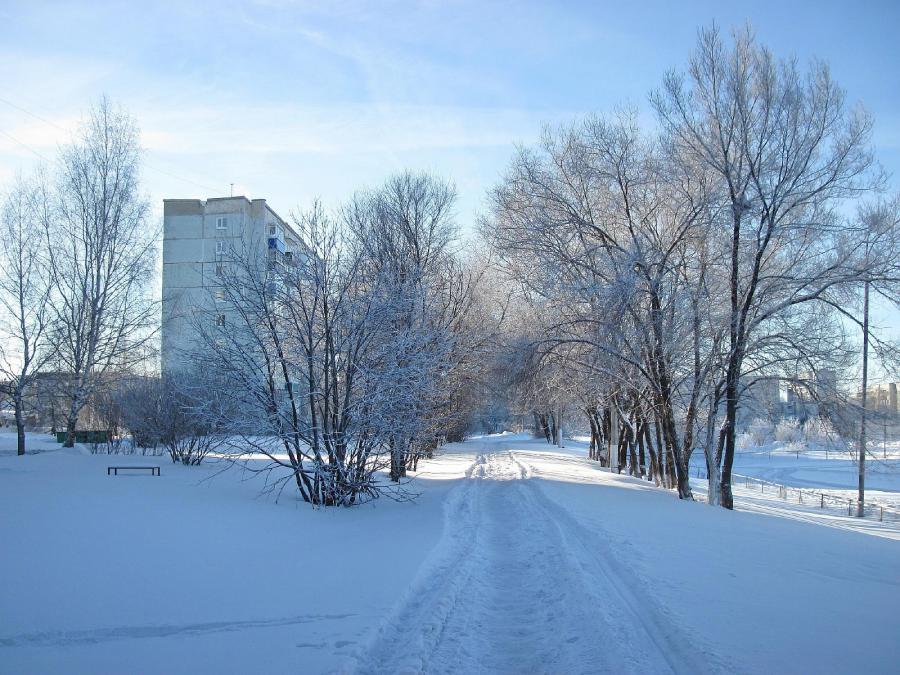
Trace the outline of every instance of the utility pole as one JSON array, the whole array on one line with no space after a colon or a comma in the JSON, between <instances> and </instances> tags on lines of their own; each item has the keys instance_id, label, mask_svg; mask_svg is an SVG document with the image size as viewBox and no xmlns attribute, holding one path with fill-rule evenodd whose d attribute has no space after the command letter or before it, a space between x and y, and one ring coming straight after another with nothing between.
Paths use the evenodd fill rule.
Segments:
<instances>
[{"instance_id":1,"label":"utility pole","mask_svg":"<svg viewBox=\"0 0 900 675\"><path fill-rule=\"evenodd\" d=\"M859 450L858 496L857 517L864 517L865 481L866 428L867 396L868 349L869 327L869 283L868 276L864 284L863 347L862 391L861 400L861 420Z\"/></svg>"},{"instance_id":2,"label":"utility pole","mask_svg":"<svg viewBox=\"0 0 900 675\"><path fill-rule=\"evenodd\" d=\"M611 471L615 470L617 474L619 470L618 461L619 429L617 408L614 401L610 404L610 434L609 457L609 467Z\"/></svg>"}]
</instances>

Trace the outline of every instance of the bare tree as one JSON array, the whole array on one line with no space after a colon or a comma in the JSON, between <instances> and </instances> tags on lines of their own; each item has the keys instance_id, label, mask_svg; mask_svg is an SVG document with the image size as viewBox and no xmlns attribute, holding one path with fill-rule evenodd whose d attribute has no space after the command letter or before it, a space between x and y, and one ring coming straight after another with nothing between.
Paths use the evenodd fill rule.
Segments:
<instances>
[{"instance_id":1,"label":"bare tree","mask_svg":"<svg viewBox=\"0 0 900 675\"><path fill-rule=\"evenodd\" d=\"M6 381L2 384L13 403L17 433L17 455L25 455L25 422L24 415L25 395L34 382L35 377L55 354L50 342L51 318L49 303L51 285L46 270L46 255L40 233L49 216L49 196L42 175L32 180L19 179L8 194L3 207L0 230L0 328L0 375Z\"/></svg>"},{"instance_id":2,"label":"bare tree","mask_svg":"<svg viewBox=\"0 0 900 675\"><path fill-rule=\"evenodd\" d=\"M857 243L848 245L833 207L841 200L858 196L875 185L871 147L871 119L859 109L847 110L842 90L831 80L827 66L818 62L805 74L795 60L777 61L769 51L755 42L749 29L736 33L732 45L726 45L716 28L702 30L686 77L672 72L652 98L669 144L682 160L716 174L728 219L722 226L727 243L729 310L724 393L723 461L720 492L722 506L732 507L731 472L734 458L736 422L744 363L752 337L770 321L801 303L819 300L830 287L860 279Z\"/></svg>"},{"instance_id":3,"label":"bare tree","mask_svg":"<svg viewBox=\"0 0 900 675\"><path fill-rule=\"evenodd\" d=\"M53 336L58 362L67 377L66 446L73 445L78 416L93 389L114 368L123 368L140 355L140 348L150 337L156 310L147 293L155 250L153 233L148 224L148 204L140 193L139 176L140 153L137 130L131 118L104 98L91 113L78 141L64 149L59 174L55 215L45 230L50 270L55 290L51 296L54 324Z\"/></svg>"},{"instance_id":4,"label":"bare tree","mask_svg":"<svg viewBox=\"0 0 900 675\"><path fill-rule=\"evenodd\" d=\"M847 202L878 186L879 176L869 144L871 121L861 110L848 110L823 64L804 74L794 61L778 62L745 31L727 47L715 29L703 30L687 78L671 74L653 98L664 132L658 141L641 131L634 114L590 118L568 127L546 129L539 146L518 151L503 182L491 193L492 216L484 229L506 274L517 280L540 319L539 350L542 360L562 359L598 382L568 387L578 392L592 429L592 453L599 458L598 441L617 439L620 462L642 475L639 438L649 445L651 424L659 447L657 472L685 498L691 498L688 468L694 447L703 447L709 472L711 501L731 508L731 474L740 397L757 382L774 377L803 380L798 371L845 363L849 345L841 319L850 317L839 297L877 279L886 289L897 277L897 228L866 229L841 216ZM553 415L543 411L537 415L552 437Z\"/></svg>"},{"instance_id":5,"label":"bare tree","mask_svg":"<svg viewBox=\"0 0 900 675\"><path fill-rule=\"evenodd\" d=\"M711 343L700 333L706 279L696 264L710 210L705 175L668 171L655 144L641 132L632 113L623 113L612 118L593 117L564 129L546 129L539 148L521 150L514 158L507 177L492 195L493 218L484 228L507 272L522 283L527 299L540 309L545 353L564 358L588 377L607 379L605 385L575 386L583 391L601 391L609 412L599 413L594 402L583 403L595 427L615 410L627 433L617 435L621 443L637 443L646 423L630 413L650 416L664 443L679 495L691 499L688 471L701 397L710 376Z\"/></svg>"},{"instance_id":6,"label":"bare tree","mask_svg":"<svg viewBox=\"0 0 900 675\"><path fill-rule=\"evenodd\" d=\"M168 454L173 462L191 466L199 465L211 453L225 447L228 438L216 423L230 415L223 407L228 404L228 396L221 386L221 379L201 369L191 369L175 374L169 374L164 378L143 376L124 378L114 386L102 389L102 406L117 415L115 421L131 434L131 444L127 451L145 454L159 454L160 449Z\"/></svg>"},{"instance_id":7,"label":"bare tree","mask_svg":"<svg viewBox=\"0 0 900 675\"><path fill-rule=\"evenodd\" d=\"M467 380L475 342L469 339L471 310L479 273L456 260L449 247L455 230L447 219L453 192L434 178L403 175L373 193L361 193L336 216L328 213L318 204L294 217L292 229L299 242L289 258L266 256L266 247L251 236L240 239L226 255L229 262L218 280L220 298L214 323L211 314L198 307L194 327L202 348L191 353L191 359L211 372L222 373L219 387L233 401L227 413L216 420L216 427L241 439L232 444L237 457L258 460L244 463L251 469L277 473L278 490L293 481L301 499L315 505L351 505L386 494L403 495L403 489L382 483L381 470L387 468L392 482L398 483L422 456L428 456L461 415L457 394Z\"/></svg>"},{"instance_id":8,"label":"bare tree","mask_svg":"<svg viewBox=\"0 0 900 675\"><path fill-rule=\"evenodd\" d=\"M301 499L315 506L350 505L377 497L384 492L378 474L387 445L390 410L396 391L379 375L381 358L392 351L382 340L386 320L374 280L366 276L356 248L349 246L341 220L331 217L318 205L294 218L294 228L302 243L289 261L267 259L264 246L253 238L227 252L228 266L220 281L226 308L223 321L213 323L208 313L198 312L194 327L203 348L190 355L208 371L222 374L218 387L229 401L227 407L207 410L213 426L233 436L232 453L236 460L257 460L244 462L248 470L279 474L271 485L279 491L292 481Z\"/></svg>"},{"instance_id":9,"label":"bare tree","mask_svg":"<svg viewBox=\"0 0 900 675\"><path fill-rule=\"evenodd\" d=\"M450 363L455 327L467 308L469 287L454 260L452 247L457 237L457 228L453 218L453 206L456 195L454 186L431 175L405 172L390 178L377 190L357 194L342 212L360 252L362 263L375 282L374 288L383 296L381 306L386 310L387 332L383 337L391 347L380 364L385 381L398 376L404 381L393 405L394 429L391 439L391 479L398 481L414 466L419 456L431 448L440 432L438 419L446 408L439 400L438 379L444 379ZM416 392L415 396L402 395L403 391Z\"/></svg>"}]
</instances>

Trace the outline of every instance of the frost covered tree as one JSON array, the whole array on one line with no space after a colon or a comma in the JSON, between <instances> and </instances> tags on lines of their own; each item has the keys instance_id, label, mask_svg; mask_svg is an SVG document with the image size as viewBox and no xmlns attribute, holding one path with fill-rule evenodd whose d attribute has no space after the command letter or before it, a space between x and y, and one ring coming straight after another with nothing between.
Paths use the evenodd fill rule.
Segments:
<instances>
[{"instance_id":1,"label":"frost covered tree","mask_svg":"<svg viewBox=\"0 0 900 675\"><path fill-rule=\"evenodd\" d=\"M103 408L114 408L118 423L131 435L132 452L157 454L161 451L169 455L173 462L191 466L199 465L210 454L225 446L228 438L217 424L236 412L227 408L231 400L222 387L221 378L203 369L193 368L177 373L168 373L165 378L154 376L134 376L121 379L115 386L102 388Z\"/></svg>"},{"instance_id":2,"label":"frost covered tree","mask_svg":"<svg viewBox=\"0 0 900 675\"><path fill-rule=\"evenodd\" d=\"M450 253L449 239L456 233L446 222L452 192L433 178L404 174L375 192L360 193L339 213L329 213L318 204L294 217L292 226L301 243L290 259L268 258L261 242L243 242L227 252L227 267L218 281L226 313L213 323L208 312L198 313L195 327L203 347L192 356L210 371L221 373L220 387L231 401L227 415L221 415L215 425L241 440L232 444L241 458L266 457L269 463L247 462L246 466L289 476L301 499L315 505L352 505L386 493L403 494L397 486L383 483L382 468L395 484L433 450L460 413L452 405L452 395L463 381L472 342L467 338L474 275ZM273 483L282 489L287 482L281 476Z\"/></svg>"},{"instance_id":3,"label":"frost covered tree","mask_svg":"<svg viewBox=\"0 0 900 675\"><path fill-rule=\"evenodd\" d=\"M710 479L710 501L730 507L734 436L741 397L757 382L772 377L798 377L798 371L845 363L849 345L841 318L842 296L859 290L866 279L896 279L896 226L868 232L846 216L851 201L879 186L879 176L869 144L871 123L863 111L848 108L823 64L802 70L795 61L778 61L745 31L726 44L715 28L702 31L686 77L672 73L652 98L663 134L654 137L640 128L635 113L591 117L569 126L546 129L538 145L518 150L504 179L491 194L491 215L482 228L504 273L521 286L541 325L531 349L539 344L543 359L562 360L588 381L568 387L581 392L597 458L600 439L609 444L608 460L616 457L638 475L655 475L691 499L688 469L694 448L703 448ZM649 461L657 467L646 470L640 447L649 448Z\"/></svg>"},{"instance_id":4,"label":"frost covered tree","mask_svg":"<svg viewBox=\"0 0 900 675\"><path fill-rule=\"evenodd\" d=\"M384 381L399 377L393 408L395 433L391 434L391 478L396 481L405 476L407 470L415 467L419 457L432 451L447 430L454 412L451 399L454 376L461 374L458 366L470 351L464 343L464 321L470 306L475 278L467 272L456 257L458 234L453 208L457 193L452 185L429 174L404 172L389 178L381 188L356 194L342 213L354 238L367 271L383 299L387 320L383 339L388 349L380 363Z\"/></svg>"},{"instance_id":5,"label":"frost covered tree","mask_svg":"<svg viewBox=\"0 0 900 675\"><path fill-rule=\"evenodd\" d=\"M17 455L25 455L25 397L39 373L55 355L49 338L52 327L49 301L51 290L50 280L46 272L46 259L44 243L39 234L49 218L50 196L43 175L30 180L21 178L16 181L6 196L0 216L0 353L0 376L4 378L3 388L13 404L17 434Z\"/></svg>"},{"instance_id":6,"label":"frost covered tree","mask_svg":"<svg viewBox=\"0 0 900 675\"><path fill-rule=\"evenodd\" d=\"M749 29L735 32L732 43L727 43L716 28L702 30L686 76L672 72L652 98L674 159L713 174L725 217L718 222L727 245L728 331L726 341L723 442L720 493L722 506L732 506L731 480L741 380L749 346L768 326L803 304L820 300L831 287L861 280L864 270L859 257L860 241L852 239L837 210L843 200L857 197L878 185L871 144L871 118L859 108L847 108L843 91L833 82L826 64L816 63L806 70L795 59L779 60L755 40Z\"/></svg>"},{"instance_id":7,"label":"frost covered tree","mask_svg":"<svg viewBox=\"0 0 900 675\"><path fill-rule=\"evenodd\" d=\"M50 304L53 322L52 336L56 362L66 374L65 391L67 402L65 446L73 445L78 417L94 389L112 369L122 369L141 356L140 348L150 337L155 319L155 306L147 292L155 254L155 240L148 222L148 204L140 191L139 174L140 152L137 129L132 119L104 98L92 111L77 140L62 150L52 215L45 226L47 269L53 284Z\"/></svg>"},{"instance_id":8,"label":"frost covered tree","mask_svg":"<svg viewBox=\"0 0 900 675\"><path fill-rule=\"evenodd\" d=\"M341 223L317 205L296 217L293 224L303 244L288 264L267 258L259 241L237 246L227 252L227 268L219 281L228 308L223 322L212 322L208 313L198 315L195 328L203 347L196 356L205 368L222 374L221 388L231 400L230 414L216 416L214 423L239 440L233 444L239 457L267 457L268 465L247 461L246 467L262 466L261 470L286 469L302 500L314 505L349 505L380 495L377 476L382 438L374 399L363 397L364 381L377 325L377 308L366 293L359 260L345 242ZM280 491L287 482L279 477L275 483Z\"/></svg>"},{"instance_id":9,"label":"frost covered tree","mask_svg":"<svg viewBox=\"0 0 900 675\"><path fill-rule=\"evenodd\" d=\"M625 113L611 118L594 117L560 130L546 129L539 148L518 152L504 181L492 195L493 216L485 229L506 272L518 279L538 303L546 343L588 377L605 379L608 392L619 391L622 398L635 386L635 377L644 381L636 388L650 396L648 409L673 458L679 493L690 498L687 470L700 396L706 381L708 350L702 348L696 364L690 345L695 325L689 310L691 294L705 283L692 264L708 208L705 177L668 172L662 163L660 149L640 132L633 114Z\"/></svg>"}]
</instances>

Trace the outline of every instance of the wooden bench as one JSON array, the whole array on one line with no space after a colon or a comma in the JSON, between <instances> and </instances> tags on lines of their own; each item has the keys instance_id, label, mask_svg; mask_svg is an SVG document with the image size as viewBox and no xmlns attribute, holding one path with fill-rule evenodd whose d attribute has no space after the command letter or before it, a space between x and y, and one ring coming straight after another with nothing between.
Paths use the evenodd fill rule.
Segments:
<instances>
[{"instance_id":1,"label":"wooden bench","mask_svg":"<svg viewBox=\"0 0 900 675\"><path fill-rule=\"evenodd\" d=\"M128 471L150 471L151 475L160 476L160 466L110 466L108 468L107 475L118 475L119 470Z\"/></svg>"}]
</instances>

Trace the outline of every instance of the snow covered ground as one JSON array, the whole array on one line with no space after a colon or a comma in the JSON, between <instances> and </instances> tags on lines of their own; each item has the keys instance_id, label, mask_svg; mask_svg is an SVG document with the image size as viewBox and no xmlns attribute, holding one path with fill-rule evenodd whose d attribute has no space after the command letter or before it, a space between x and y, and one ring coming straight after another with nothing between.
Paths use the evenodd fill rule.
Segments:
<instances>
[{"instance_id":1,"label":"snow covered ground","mask_svg":"<svg viewBox=\"0 0 900 675\"><path fill-rule=\"evenodd\" d=\"M217 466L181 467L159 458L93 456L47 443L45 453L19 458L0 452L0 672L148 673L249 672L469 673L718 672L895 672L900 659L896 610L900 603L900 542L799 520L786 508L772 513L732 512L682 501L637 479L613 475L586 460L580 443L562 451L519 436L479 438L447 449L437 459L424 463L413 485L422 495L414 502L379 501L359 508L314 511L288 498L259 497L259 478ZM159 463L163 476L106 476L106 465Z\"/></svg>"},{"instance_id":2,"label":"snow covered ground","mask_svg":"<svg viewBox=\"0 0 900 675\"><path fill-rule=\"evenodd\" d=\"M736 454L734 472L741 475L746 475L777 483L794 486L821 489L831 493L855 497L858 483L858 465L853 456L846 452L815 450L795 452L789 447L774 444L765 448L755 448ZM882 454L879 449L867 452L866 473L867 493L871 499L888 504L900 505L900 455L895 451Z\"/></svg>"}]
</instances>

